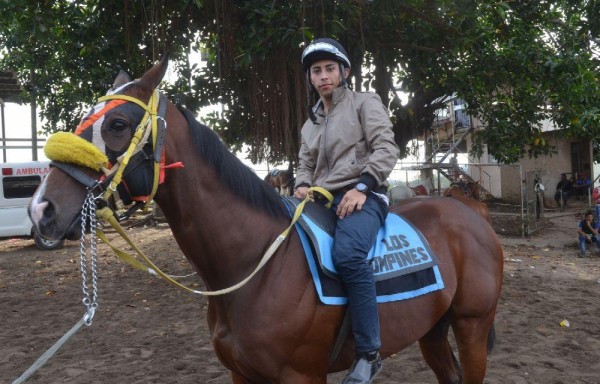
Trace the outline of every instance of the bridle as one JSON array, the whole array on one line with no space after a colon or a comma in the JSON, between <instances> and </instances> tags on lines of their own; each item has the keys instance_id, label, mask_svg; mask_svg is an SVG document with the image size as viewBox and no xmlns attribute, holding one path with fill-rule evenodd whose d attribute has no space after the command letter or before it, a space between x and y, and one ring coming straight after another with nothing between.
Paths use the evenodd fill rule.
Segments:
<instances>
[{"instance_id":1,"label":"bridle","mask_svg":"<svg viewBox=\"0 0 600 384\"><path fill-rule=\"evenodd\" d=\"M46 155L52 161L51 166L58 168L87 188L88 190L93 191L99 206L108 205L108 201L127 176L135 178L135 174L127 173L129 165L152 167L152 180L143 180L144 185L137 187L148 192L143 199L145 204L149 204L155 196L159 184L164 181L164 143L167 126L165 118L167 102L166 97L157 90L154 90L147 105L135 97L117 93L104 96L99 99L98 103L114 100L134 103L143 109L145 113L135 131L127 148L123 154L117 157L115 164L109 166L107 156L98 147L74 133L59 132L49 138L45 148ZM103 173L97 180L83 172L79 167L88 168ZM74 150L78 150L83 154L73 157L68 155Z\"/></svg>"},{"instance_id":2,"label":"bridle","mask_svg":"<svg viewBox=\"0 0 600 384\"><path fill-rule=\"evenodd\" d=\"M147 105L136 98L122 94L110 94L99 99L99 103L111 100L122 101L112 106L120 105L124 102L133 102L142 108L145 112L144 116L135 131L128 148L110 168L107 155L91 142L73 133L57 132L49 138L44 148L47 157L52 161L51 166L58 168L84 186L89 190L80 213L82 234L80 252L83 295L83 303L87 309L83 317L56 343L13 383L22 383L34 373L67 341L84 325L90 326L98 305L96 236L100 237L123 259L135 267L155 273L172 281L171 277L158 270L150 261L146 259L147 265L125 253L121 255L103 236L101 226L97 227L97 218L105 219L117 230L122 230L108 206L108 199L116 192L124 177L128 164L138 161L142 163L151 161L153 175L146 204L151 202L157 191L158 185L164 178L162 171L164 167L164 154L163 147L166 129L165 115L166 111L166 97L154 89ZM101 178L95 179L80 169L81 167L101 172ZM86 226L89 222L90 238L89 261L85 238ZM127 234L121 233L124 238L129 241ZM99 210L95 210L97 206L106 205ZM71 226L77 222L77 216Z\"/></svg>"},{"instance_id":3,"label":"bridle","mask_svg":"<svg viewBox=\"0 0 600 384\"><path fill-rule=\"evenodd\" d=\"M132 102L143 108L145 113L126 151L117 159L117 163L109 168L107 155L89 141L71 133L59 132L50 137L45 147L46 155L55 165L88 189L88 196L84 202L92 206L96 203L101 208L93 213L100 219L106 220L129 244L142 258L143 262L113 247L100 230L96 231L99 238L110 246L119 257L134 267L162 277L173 284L191 292L207 296L223 295L238 289L246 284L270 259L292 230L310 196L306 197L296 208L290 224L268 247L257 266L245 279L230 287L214 291L202 291L194 290L174 280L174 276L165 274L145 256L141 250L133 243L122 229L108 206L108 200L122 181L126 166L148 145L152 146L153 162L153 178L152 187L146 205L150 202L156 193L159 183L164 180L163 169L178 166L177 163L165 166L164 161L165 157L163 147L166 129L165 113L166 109L166 98L156 90L154 90L148 104L128 95L112 94L100 98L99 102L114 100L122 100ZM77 167L85 167L104 173L99 179L94 179L86 174ZM309 188L327 197L329 207L334 199L329 192L319 187ZM81 152L82 156L68 156L71 147Z\"/></svg>"}]
</instances>

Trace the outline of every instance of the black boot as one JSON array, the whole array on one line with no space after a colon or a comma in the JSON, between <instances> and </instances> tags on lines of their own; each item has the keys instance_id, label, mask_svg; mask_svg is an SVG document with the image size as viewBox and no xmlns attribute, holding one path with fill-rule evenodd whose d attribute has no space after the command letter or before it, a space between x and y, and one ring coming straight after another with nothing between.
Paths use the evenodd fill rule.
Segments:
<instances>
[{"instance_id":1,"label":"black boot","mask_svg":"<svg viewBox=\"0 0 600 384\"><path fill-rule=\"evenodd\" d=\"M382 368L382 360L378 351L376 350L358 355L349 372L343 380L341 384L369 384L375 378Z\"/></svg>"}]
</instances>

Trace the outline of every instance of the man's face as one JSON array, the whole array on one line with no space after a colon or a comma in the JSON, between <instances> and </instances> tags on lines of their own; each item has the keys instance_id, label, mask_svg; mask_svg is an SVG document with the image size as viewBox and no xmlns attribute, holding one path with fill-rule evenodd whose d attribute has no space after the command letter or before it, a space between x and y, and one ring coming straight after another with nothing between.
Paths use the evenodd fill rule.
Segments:
<instances>
[{"instance_id":1,"label":"man's face","mask_svg":"<svg viewBox=\"0 0 600 384\"><path fill-rule=\"evenodd\" d=\"M310 68L310 77L311 83L322 98L331 98L335 88L339 87L341 81L340 72L340 67L338 62L333 60L321 60L312 64ZM345 78L348 74L350 69L346 69Z\"/></svg>"}]
</instances>

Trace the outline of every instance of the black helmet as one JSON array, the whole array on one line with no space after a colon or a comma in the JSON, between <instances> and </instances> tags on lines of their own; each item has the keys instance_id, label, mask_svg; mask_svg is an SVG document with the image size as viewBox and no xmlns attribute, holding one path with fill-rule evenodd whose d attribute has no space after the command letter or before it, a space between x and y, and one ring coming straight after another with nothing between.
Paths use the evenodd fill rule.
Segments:
<instances>
[{"instance_id":1,"label":"black helmet","mask_svg":"<svg viewBox=\"0 0 600 384\"><path fill-rule=\"evenodd\" d=\"M351 65L346 51L342 45L336 41L330 38L319 38L310 43L304 50L303 52L301 61L303 69L306 72L315 61L322 60L334 60L341 63L346 67L350 69Z\"/></svg>"}]
</instances>

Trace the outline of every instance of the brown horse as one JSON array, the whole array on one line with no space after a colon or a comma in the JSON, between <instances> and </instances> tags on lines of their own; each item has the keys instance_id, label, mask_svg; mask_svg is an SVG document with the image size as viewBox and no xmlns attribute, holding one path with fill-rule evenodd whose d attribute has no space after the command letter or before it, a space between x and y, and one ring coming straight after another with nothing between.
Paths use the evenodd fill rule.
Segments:
<instances>
[{"instance_id":1,"label":"brown horse","mask_svg":"<svg viewBox=\"0 0 600 384\"><path fill-rule=\"evenodd\" d=\"M491 224L491 218L490 213L488 207L485 203L481 202L469 197L458 195L454 195L452 196L448 196L463 203L483 217L487 221Z\"/></svg>"},{"instance_id":2,"label":"brown horse","mask_svg":"<svg viewBox=\"0 0 600 384\"><path fill-rule=\"evenodd\" d=\"M408 200L390 209L402 215L422 231L438 258L445 289L418 297L379 305L382 344L381 353L385 359L418 340L425 360L441 383L482 383L485 377L488 351L493 343L493 325L502 283L503 265L502 249L491 226L471 209L452 199L423 197ZM266 249L289 224L290 219L279 196L229 151L212 131L194 120L191 113L165 101L168 127L163 147L166 175L154 198L163 211L178 244L210 291L232 286L242 280L254 270ZM346 307L320 304L298 236L294 230L265 266L244 286L228 294L208 297L208 321L216 354L222 363L231 370L233 383L326 383L328 373L348 369L354 359L353 338L349 336L336 360L329 364L328 356L339 332ZM87 193L77 174L54 167L32 200L30 211L37 232L49 238L76 237L80 232L75 223ZM132 102L126 102L105 113L100 130L106 149L118 155L127 147L143 113L142 108ZM168 63L164 58L138 80L131 82L125 73L118 74L113 89L146 103L166 72ZM455 358L447 336L452 326L460 359ZM100 178L100 172L77 165L76 169L93 178ZM171 169L168 164L183 162L184 168ZM133 177L128 183L131 189L135 181Z\"/></svg>"},{"instance_id":3,"label":"brown horse","mask_svg":"<svg viewBox=\"0 0 600 384\"><path fill-rule=\"evenodd\" d=\"M481 201L483 196L481 195L482 189L477 181L461 181L457 182L452 182L448 188L444 191L443 196L449 197L452 196L464 196L472 198Z\"/></svg>"},{"instance_id":4,"label":"brown horse","mask_svg":"<svg viewBox=\"0 0 600 384\"><path fill-rule=\"evenodd\" d=\"M286 170L273 169L265 176L264 181L273 187L280 195L285 196L289 196L292 194L291 192L294 185L295 179L292 171Z\"/></svg>"},{"instance_id":5,"label":"brown horse","mask_svg":"<svg viewBox=\"0 0 600 384\"><path fill-rule=\"evenodd\" d=\"M447 197L451 197L461 202L478 213L487 221L491 223L491 217L487 205L481 201L481 188L478 182L474 181L468 182L460 181L462 182L454 182L444 191L443 196Z\"/></svg>"}]
</instances>

